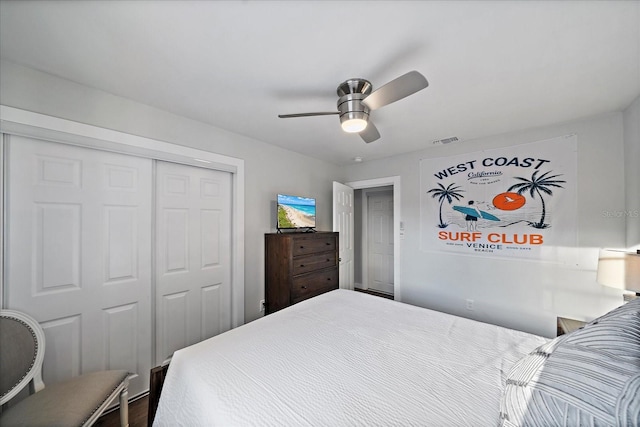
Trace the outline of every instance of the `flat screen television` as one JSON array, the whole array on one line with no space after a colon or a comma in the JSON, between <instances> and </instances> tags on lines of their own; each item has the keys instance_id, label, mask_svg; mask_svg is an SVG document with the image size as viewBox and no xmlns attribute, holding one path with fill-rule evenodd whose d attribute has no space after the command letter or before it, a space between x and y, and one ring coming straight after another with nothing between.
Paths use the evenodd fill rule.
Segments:
<instances>
[{"instance_id":1,"label":"flat screen television","mask_svg":"<svg viewBox=\"0 0 640 427\"><path fill-rule=\"evenodd\" d=\"M302 229L313 230L316 225L316 200L313 198L282 194L277 194L277 229Z\"/></svg>"}]
</instances>

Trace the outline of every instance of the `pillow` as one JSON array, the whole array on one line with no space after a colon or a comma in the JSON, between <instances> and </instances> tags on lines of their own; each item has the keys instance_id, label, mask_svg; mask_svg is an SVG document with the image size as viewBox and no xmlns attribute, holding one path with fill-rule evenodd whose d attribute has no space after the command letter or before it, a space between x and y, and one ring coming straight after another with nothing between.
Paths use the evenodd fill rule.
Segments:
<instances>
[{"instance_id":1,"label":"pillow","mask_svg":"<svg viewBox=\"0 0 640 427\"><path fill-rule=\"evenodd\" d=\"M501 401L499 425L504 427L521 426L611 426L640 427L640 297L589 323L582 328L568 334L558 337L539 347L516 363L509 372Z\"/></svg>"}]
</instances>

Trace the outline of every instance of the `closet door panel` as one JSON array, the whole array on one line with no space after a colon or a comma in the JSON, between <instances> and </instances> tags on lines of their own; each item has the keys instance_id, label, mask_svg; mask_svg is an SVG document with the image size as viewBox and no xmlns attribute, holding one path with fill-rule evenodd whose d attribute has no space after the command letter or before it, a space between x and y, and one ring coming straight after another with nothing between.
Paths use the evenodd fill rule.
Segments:
<instances>
[{"instance_id":1,"label":"closet door panel","mask_svg":"<svg viewBox=\"0 0 640 427\"><path fill-rule=\"evenodd\" d=\"M188 346L188 302L189 292L178 292L176 293L163 295L158 308L163 320L157 324L158 338L158 342L162 343L162 347L164 352L160 359L164 360L175 351ZM161 361L156 364L161 364Z\"/></svg>"},{"instance_id":2,"label":"closet door panel","mask_svg":"<svg viewBox=\"0 0 640 427\"><path fill-rule=\"evenodd\" d=\"M7 216L7 260L6 307L27 312L44 325L46 340L44 382L55 382L90 371L105 369L127 369L137 374L131 381L130 394L134 395L147 389L151 357L151 275L152 165L151 160L11 135L8 143Z\"/></svg>"},{"instance_id":3,"label":"closet door panel","mask_svg":"<svg viewBox=\"0 0 640 427\"><path fill-rule=\"evenodd\" d=\"M230 329L231 325L231 256L231 177L230 173L158 161L156 173L157 261L156 272L157 316L156 363L160 364L177 350Z\"/></svg>"},{"instance_id":4,"label":"closet door panel","mask_svg":"<svg viewBox=\"0 0 640 427\"><path fill-rule=\"evenodd\" d=\"M32 235L35 241L32 247L32 255L34 263L38 268L33 270L34 277L33 284L33 294L43 296L49 293L65 294L80 288L81 247L80 243L82 206L78 204L48 203L33 203Z\"/></svg>"},{"instance_id":5,"label":"closet door panel","mask_svg":"<svg viewBox=\"0 0 640 427\"><path fill-rule=\"evenodd\" d=\"M223 286L220 284L209 286L201 288L201 302L202 320L200 341L219 334L229 328L223 321L220 315L223 310L222 290Z\"/></svg>"},{"instance_id":6,"label":"closet door panel","mask_svg":"<svg viewBox=\"0 0 640 427\"><path fill-rule=\"evenodd\" d=\"M40 322L45 335L45 353L43 365L47 367L43 369L43 373L45 385L56 383L81 374L82 370L81 362L82 358L81 343L82 345L81 328L81 315L73 315L68 317L60 318L50 321Z\"/></svg>"},{"instance_id":7,"label":"closet door panel","mask_svg":"<svg viewBox=\"0 0 640 427\"><path fill-rule=\"evenodd\" d=\"M137 238L138 234L137 211L136 207L124 206L104 206L104 241L105 245L104 249L105 283L109 283L114 284L123 281L134 281L138 276L138 243Z\"/></svg>"}]
</instances>

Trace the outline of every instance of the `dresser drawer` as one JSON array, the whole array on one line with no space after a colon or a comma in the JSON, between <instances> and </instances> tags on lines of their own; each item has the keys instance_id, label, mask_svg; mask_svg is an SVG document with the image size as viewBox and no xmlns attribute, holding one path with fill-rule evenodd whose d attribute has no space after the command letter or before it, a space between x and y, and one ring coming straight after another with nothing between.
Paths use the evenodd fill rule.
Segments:
<instances>
[{"instance_id":1,"label":"dresser drawer","mask_svg":"<svg viewBox=\"0 0 640 427\"><path fill-rule=\"evenodd\" d=\"M291 293L291 298L293 303L296 303L305 299L315 296L333 289L337 289L339 284L338 281L338 267L333 268L311 273L305 274L294 278Z\"/></svg>"},{"instance_id":2,"label":"dresser drawer","mask_svg":"<svg viewBox=\"0 0 640 427\"><path fill-rule=\"evenodd\" d=\"M293 276L313 271L330 267L337 265L336 251L332 252L327 252L297 257L293 259Z\"/></svg>"},{"instance_id":3,"label":"dresser drawer","mask_svg":"<svg viewBox=\"0 0 640 427\"><path fill-rule=\"evenodd\" d=\"M294 257L314 253L328 251L335 251L336 247L336 238L332 235L323 236L310 238L296 238L292 243L292 253Z\"/></svg>"}]
</instances>

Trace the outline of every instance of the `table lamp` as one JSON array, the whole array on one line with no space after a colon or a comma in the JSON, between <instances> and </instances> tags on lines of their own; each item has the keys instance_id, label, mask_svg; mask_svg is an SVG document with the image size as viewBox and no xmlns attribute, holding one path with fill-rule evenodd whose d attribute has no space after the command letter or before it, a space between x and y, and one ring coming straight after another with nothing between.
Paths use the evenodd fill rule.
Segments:
<instances>
[{"instance_id":1,"label":"table lamp","mask_svg":"<svg viewBox=\"0 0 640 427\"><path fill-rule=\"evenodd\" d=\"M635 292L636 296L640 296L640 249L636 252L628 252L623 250L607 249L600 249L597 271L597 282L603 285L627 291Z\"/></svg>"}]
</instances>

